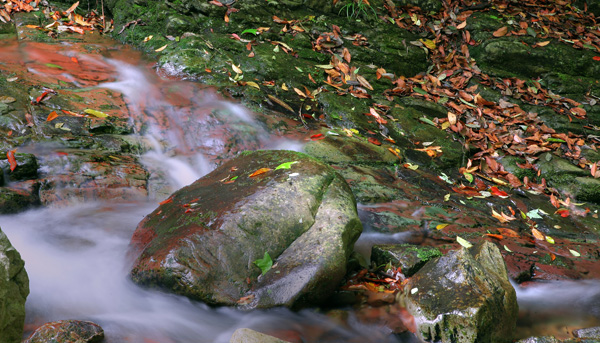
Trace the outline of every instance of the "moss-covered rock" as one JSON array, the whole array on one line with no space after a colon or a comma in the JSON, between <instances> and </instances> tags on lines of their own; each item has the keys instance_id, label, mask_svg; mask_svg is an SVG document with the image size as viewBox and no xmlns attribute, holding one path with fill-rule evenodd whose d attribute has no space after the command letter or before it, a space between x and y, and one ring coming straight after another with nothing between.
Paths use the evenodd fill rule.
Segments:
<instances>
[{"instance_id":1,"label":"moss-covered rock","mask_svg":"<svg viewBox=\"0 0 600 343\"><path fill-rule=\"evenodd\" d=\"M0 343L17 343L21 341L24 327L25 313L25 300L29 293L29 282L27 274L24 267L24 262L19 254L11 244L6 235L0 230L0 335Z\"/></svg>"},{"instance_id":2,"label":"moss-covered rock","mask_svg":"<svg viewBox=\"0 0 600 343\"><path fill-rule=\"evenodd\" d=\"M36 329L24 343L100 343L104 338L104 331L100 326L92 322L87 321L69 320L62 320L59 321L47 323Z\"/></svg>"},{"instance_id":3,"label":"moss-covered rock","mask_svg":"<svg viewBox=\"0 0 600 343\"><path fill-rule=\"evenodd\" d=\"M515 291L508 279L505 263L499 250L493 243L482 241L471 248L452 251L443 256L431 260L412 277L405 288L407 309L414 315L417 324L419 337L427 341L456 342L472 342L485 343L510 341L515 330L518 308Z\"/></svg>"},{"instance_id":4,"label":"moss-covered rock","mask_svg":"<svg viewBox=\"0 0 600 343\"><path fill-rule=\"evenodd\" d=\"M430 260L436 257L442 256L442 254L438 248L429 246L419 246L407 244L401 244L397 245L377 245L373 246L371 254L371 261L378 265L385 265L389 263L393 266L397 268L399 267L405 276L410 277L414 274Z\"/></svg>"},{"instance_id":5,"label":"moss-covered rock","mask_svg":"<svg viewBox=\"0 0 600 343\"><path fill-rule=\"evenodd\" d=\"M354 199L345 181L330 167L304 154L286 151L245 152L189 186L179 190L140 223L132 239L133 247L139 255L131 273L133 280L139 284L158 287L212 304L227 305L246 304L251 307L300 306L321 300L337 287L346 272L346 264L354 243L362 228L356 212ZM276 264L259 278L261 271L253 262L263 258L267 252ZM249 177L260 168L271 168L266 173Z\"/></svg>"}]
</instances>

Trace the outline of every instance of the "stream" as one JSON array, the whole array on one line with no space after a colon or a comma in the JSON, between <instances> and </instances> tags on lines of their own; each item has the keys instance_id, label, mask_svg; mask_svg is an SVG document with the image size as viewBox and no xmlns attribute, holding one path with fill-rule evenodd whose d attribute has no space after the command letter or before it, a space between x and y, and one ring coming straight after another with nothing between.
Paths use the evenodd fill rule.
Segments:
<instances>
[{"instance_id":1,"label":"stream","mask_svg":"<svg viewBox=\"0 0 600 343\"><path fill-rule=\"evenodd\" d=\"M103 89L123 94L135 133L150 150L140 157L146 168L152 172L147 199L131 199L125 202L109 201L70 202L63 206L34 209L21 214L0 216L0 226L23 257L30 280L31 293L28 298L26 326L29 332L45 322L63 319L91 320L101 325L106 333L106 342L165 343L228 342L235 329L244 327L275 335L299 338L301 342L412 342L410 338L391 335L389 330L373 324L363 324L351 310L343 324L315 310L293 312L286 309L244 312L228 308L214 308L177 296L140 288L129 280L128 274L131 261L126 257L130 238L138 223L171 192L190 183L212 170L218 162L246 149L281 149L302 150L302 142L297 135L284 131L273 132L266 129L265 122L271 119L258 117L239 105L222 99L212 90L190 81L177 80L152 67L152 62L141 59L140 54L127 48L119 49L96 46L100 54L87 54L76 42L51 45L9 42L0 47L0 58L4 61L23 61L29 73L36 75L47 82L61 80L74 89ZM517 287L523 333L551 332L557 334L569 329L572 320L577 320L578 325L598 323L600 316L600 284L594 281L578 282L550 282L541 286L526 288ZM47 63L61 65L63 58L78 58L77 70L44 68ZM402 236L367 233L364 239L372 239L378 243L404 240ZM47 150L46 158L53 158L56 146L23 146L22 151ZM554 330L546 326L538 331L536 325L548 324L559 329Z\"/></svg>"}]
</instances>

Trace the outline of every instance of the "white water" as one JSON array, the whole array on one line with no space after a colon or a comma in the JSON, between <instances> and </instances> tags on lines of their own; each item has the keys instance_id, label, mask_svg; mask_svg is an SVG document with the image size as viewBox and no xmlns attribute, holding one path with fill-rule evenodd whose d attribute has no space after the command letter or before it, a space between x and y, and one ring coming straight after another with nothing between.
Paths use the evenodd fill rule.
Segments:
<instances>
[{"instance_id":1,"label":"white water","mask_svg":"<svg viewBox=\"0 0 600 343\"><path fill-rule=\"evenodd\" d=\"M181 297L143 289L133 284L128 277L129 264L126 254L131 235L137 224L144 216L155 208L156 204L110 204L94 203L70 207L33 210L22 214L0 217L0 225L24 259L30 280L31 293L27 301L28 322L42 323L54 320L67 319L93 320L104 328L109 342L115 343L124 341L135 343L150 339L163 343L228 342L231 335L236 328L247 327L266 332L281 330L295 330L309 342L395 342L380 329L359 324L351 319L353 329L343 328L321 315L308 311L296 313L283 309L265 311L241 312L227 308L214 309Z\"/></svg>"}]
</instances>

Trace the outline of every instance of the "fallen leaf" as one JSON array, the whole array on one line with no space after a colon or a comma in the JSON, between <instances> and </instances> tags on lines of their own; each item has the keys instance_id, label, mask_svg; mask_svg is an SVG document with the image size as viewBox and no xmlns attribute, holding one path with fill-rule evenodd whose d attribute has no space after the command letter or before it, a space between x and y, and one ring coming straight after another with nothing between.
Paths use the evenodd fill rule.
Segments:
<instances>
[{"instance_id":1,"label":"fallen leaf","mask_svg":"<svg viewBox=\"0 0 600 343\"><path fill-rule=\"evenodd\" d=\"M288 104L272 95L268 94L267 97L274 102L293 113L295 113L294 111Z\"/></svg>"},{"instance_id":2,"label":"fallen leaf","mask_svg":"<svg viewBox=\"0 0 600 343\"><path fill-rule=\"evenodd\" d=\"M491 188L490 186L490 191L492 194L502 198L508 198L509 194L501 190L499 190L496 186L492 186Z\"/></svg>"},{"instance_id":3,"label":"fallen leaf","mask_svg":"<svg viewBox=\"0 0 600 343\"><path fill-rule=\"evenodd\" d=\"M569 251L572 255L576 257L580 257L581 255L580 253L571 249L569 249Z\"/></svg>"},{"instance_id":4,"label":"fallen leaf","mask_svg":"<svg viewBox=\"0 0 600 343\"><path fill-rule=\"evenodd\" d=\"M282 163L275 168L275 170L284 169L290 169L292 165L299 162L300 161L292 161L290 162L286 162Z\"/></svg>"},{"instance_id":5,"label":"fallen leaf","mask_svg":"<svg viewBox=\"0 0 600 343\"><path fill-rule=\"evenodd\" d=\"M540 240L545 240L545 235L535 228L532 228L532 233L535 238L535 239Z\"/></svg>"},{"instance_id":6,"label":"fallen leaf","mask_svg":"<svg viewBox=\"0 0 600 343\"><path fill-rule=\"evenodd\" d=\"M436 226L436 230L441 230L448 226L449 225L451 224L445 223L441 224L439 224Z\"/></svg>"},{"instance_id":7,"label":"fallen leaf","mask_svg":"<svg viewBox=\"0 0 600 343\"><path fill-rule=\"evenodd\" d=\"M551 42L549 41L542 41L544 42L539 42L535 44L536 46L543 47L549 44Z\"/></svg>"},{"instance_id":8,"label":"fallen leaf","mask_svg":"<svg viewBox=\"0 0 600 343\"><path fill-rule=\"evenodd\" d=\"M239 67L232 63L232 68L236 74L242 74L243 72Z\"/></svg>"},{"instance_id":9,"label":"fallen leaf","mask_svg":"<svg viewBox=\"0 0 600 343\"><path fill-rule=\"evenodd\" d=\"M72 5L64 12L68 14L74 11L78 6L80 2L78 1Z\"/></svg>"},{"instance_id":10,"label":"fallen leaf","mask_svg":"<svg viewBox=\"0 0 600 343\"><path fill-rule=\"evenodd\" d=\"M504 237L502 235L496 234L487 233L486 236L499 240L502 240Z\"/></svg>"},{"instance_id":11,"label":"fallen leaf","mask_svg":"<svg viewBox=\"0 0 600 343\"><path fill-rule=\"evenodd\" d=\"M14 171L17 166L17 162L15 158L16 149L12 150L10 150L7 152L7 156L9 163L11 172Z\"/></svg>"},{"instance_id":12,"label":"fallen leaf","mask_svg":"<svg viewBox=\"0 0 600 343\"><path fill-rule=\"evenodd\" d=\"M457 29L462 29L466 27L467 23L466 19L465 21L464 21L456 26Z\"/></svg>"},{"instance_id":13,"label":"fallen leaf","mask_svg":"<svg viewBox=\"0 0 600 343\"><path fill-rule=\"evenodd\" d=\"M376 138L370 137L369 136L368 141L371 143L375 145L381 146L379 145L383 144L378 140Z\"/></svg>"},{"instance_id":14,"label":"fallen leaf","mask_svg":"<svg viewBox=\"0 0 600 343\"><path fill-rule=\"evenodd\" d=\"M373 90L373 88L370 84L365 78L360 75L357 75L357 81L364 87L370 90Z\"/></svg>"},{"instance_id":15,"label":"fallen leaf","mask_svg":"<svg viewBox=\"0 0 600 343\"><path fill-rule=\"evenodd\" d=\"M171 203L173 201L171 197L167 199L160 202L159 205L164 205L168 203Z\"/></svg>"},{"instance_id":16,"label":"fallen leaf","mask_svg":"<svg viewBox=\"0 0 600 343\"><path fill-rule=\"evenodd\" d=\"M459 236L456 236L456 239L458 243L462 246L466 248L471 248L472 246L472 244L468 241L464 239Z\"/></svg>"},{"instance_id":17,"label":"fallen leaf","mask_svg":"<svg viewBox=\"0 0 600 343\"><path fill-rule=\"evenodd\" d=\"M493 36L496 37L502 37L506 35L508 31L508 27L506 26L504 26L493 32Z\"/></svg>"},{"instance_id":18,"label":"fallen leaf","mask_svg":"<svg viewBox=\"0 0 600 343\"><path fill-rule=\"evenodd\" d=\"M553 238L549 236L546 236L545 238L547 242L551 244L555 244L555 242Z\"/></svg>"},{"instance_id":19,"label":"fallen leaf","mask_svg":"<svg viewBox=\"0 0 600 343\"><path fill-rule=\"evenodd\" d=\"M103 112L91 109L85 109L84 112L88 114L92 115L99 118L104 118L109 116L109 115Z\"/></svg>"},{"instance_id":20,"label":"fallen leaf","mask_svg":"<svg viewBox=\"0 0 600 343\"><path fill-rule=\"evenodd\" d=\"M55 112L57 111L52 111L48 116L46 120L48 122L49 122L59 117L57 113Z\"/></svg>"},{"instance_id":21,"label":"fallen leaf","mask_svg":"<svg viewBox=\"0 0 600 343\"><path fill-rule=\"evenodd\" d=\"M261 168L257 170L256 171L249 175L249 177L254 177L265 173L271 170L270 168Z\"/></svg>"},{"instance_id":22,"label":"fallen leaf","mask_svg":"<svg viewBox=\"0 0 600 343\"><path fill-rule=\"evenodd\" d=\"M169 44L165 44L165 45L153 51L158 52L160 52L164 50L165 50L168 45Z\"/></svg>"},{"instance_id":23,"label":"fallen leaf","mask_svg":"<svg viewBox=\"0 0 600 343\"><path fill-rule=\"evenodd\" d=\"M600 56L595 56L594 55L593 60L598 61L600 61Z\"/></svg>"},{"instance_id":24,"label":"fallen leaf","mask_svg":"<svg viewBox=\"0 0 600 343\"><path fill-rule=\"evenodd\" d=\"M273 262L268 252L265 252L263 257L264 258L255 260L253 263L261 269L262 273L262 275L264 275L272 268L273 264Z\"/></svg>"},{"instance_id":25,"label":"fallen leaf","mask_svg":"<svg viewBox=\"0 0 600 343\"><path fill-rule=\"evenodd\" d=\"M507 228L497 228L498 231L504 236L516 238L520 237L520 235L518 233L511 229Z\"/></svg>"}]
</instances>

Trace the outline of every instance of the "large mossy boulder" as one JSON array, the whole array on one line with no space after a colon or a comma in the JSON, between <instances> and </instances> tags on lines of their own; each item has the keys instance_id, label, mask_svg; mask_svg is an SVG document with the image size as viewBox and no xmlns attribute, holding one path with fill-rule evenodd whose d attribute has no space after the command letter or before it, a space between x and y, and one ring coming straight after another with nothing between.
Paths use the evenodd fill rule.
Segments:
<instances>
[{"instance_id":1,"label":"large mossy boulder","mask_svg":"<svg viewBox=\"0 0 600 343\"><path fill-rule=\"evenodd\" d=\"M345 180L329 166L305 154L288 151L258 151L243 153L192 184L176 192L140 223L132 238L132 247L137 257L131 273L132 279L139 284L161 288L214 305L231 305L242 304L248 307L299 306L321 300L337 287L345 274L347 261L355 241L363 229L357 215L355 200ZM264 275L254 262L265 257L267 252L275 263ZM251 177L260 169L265 172Z\"/></svg>"},{"instance_id":2,"label":"large mossy boulder","mask_svg":"<svg viewBox=\"0 0 600 343\"><path fill-rule=\"evenodd\" d=\"M499 249L493 243L482 241L469 249L455 250L430 261L412 277L406 287L406 306L415 318L418 328L417 334L424 340L438 342L485 343L510 341L515 330L518 308L515 291L509 281L505 264Z\"/></svg>"},{"instance_id":3,"label":"large mossy boulder","mask_svg":"<svg viewBox=\"0 0 600 343\"><path fill-rule=\"evenodd\" d=\"M25 302L26 298L29 293L29 282L27 274L24 268L24 263L19 254L11 244L6 235L0 230L0 335L0 343L16 343L21 342L23 332L25 316Z\"/></svg>"}]
</instances>

